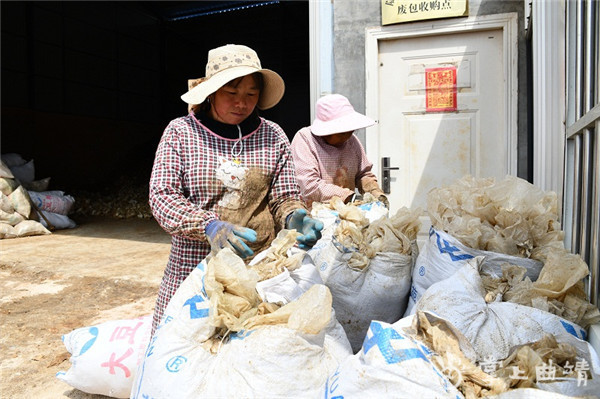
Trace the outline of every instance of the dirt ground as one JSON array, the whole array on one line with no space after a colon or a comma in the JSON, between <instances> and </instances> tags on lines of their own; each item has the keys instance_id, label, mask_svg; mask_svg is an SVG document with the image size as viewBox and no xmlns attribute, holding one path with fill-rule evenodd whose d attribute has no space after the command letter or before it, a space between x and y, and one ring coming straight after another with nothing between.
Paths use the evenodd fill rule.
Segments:
<instances>
[{"instance_id":1,"label":"dirt ground","mask_svg":"<svg viewBox=\"0 0 600 399\"><path fill-rule=\"evenodd\" d=\"M91 326L106 321L135 318L152 313L158 288L170 249L170 238L153 219L90 217L77 221L77 228L55 231L52 235L34 236L0 240L0 367L0 398L13 399L49 398L96 399L106 397L82 392L55 378L56 373L70 369L69 355L60 337L80 327Z\"/></svg>"}]
</instances>

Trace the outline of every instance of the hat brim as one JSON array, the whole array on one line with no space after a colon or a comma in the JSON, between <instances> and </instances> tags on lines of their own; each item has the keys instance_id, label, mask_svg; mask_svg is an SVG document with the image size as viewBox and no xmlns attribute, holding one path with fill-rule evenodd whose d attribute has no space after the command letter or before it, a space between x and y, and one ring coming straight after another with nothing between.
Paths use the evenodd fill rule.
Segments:
<instances>
[{"instance_id":1,"label":"hat brim","mask_svg":"<svg viewBox=\"0 0 600 399\"><path fill-rule=\"evenodd\" d=\"M197 85L181 96L181 99L185 102L193 105L202 103L211 94L215 92L229 82L234 79L258 72L263 75L264 86L261 92L257 106L260 110L264 110L274 107L281 99L285 91L285 85L283 80L280 75L273 71L268 69L259 69L248 66L240 66L229 68L219 72Z\"/></svg>"},{"instance_id":2,"label":"hat brim","mask_svg":"<svg viewBox=\"0 0 600 399\"><path fill-rule=\"evenodd\" d=\"M316 118L310 128L312 133L317 136L326 136L339 133L343 133L357 130L363 128L369 127L377 123L376 121L368 117L357 112L351 113L329 121L323 121Z\"/></svg>"}]
</instances>

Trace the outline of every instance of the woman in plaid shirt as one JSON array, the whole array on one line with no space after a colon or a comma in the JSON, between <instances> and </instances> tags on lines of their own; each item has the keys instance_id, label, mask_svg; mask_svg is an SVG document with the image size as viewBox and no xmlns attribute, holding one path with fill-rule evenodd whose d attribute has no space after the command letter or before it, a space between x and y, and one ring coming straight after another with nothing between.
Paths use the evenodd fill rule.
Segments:
<instances>
[{"instance_id":1,"label":"woman in plaid shirt","mask_svg":"<svg viewBox=\"0 0 600 399\"><path fill-rule=\"evenodd\" d=\"M205 78L181 97L190 105L190 115L172 120L165 130L158 146L150 181L150 205L155 219L172 237L171 252L160 287L154 313L152 335L160 323L164 311L175 291L196 266L213 250L229 247L246 259L269 246L281 228L295 229L301 233L298 240L300 248L311 247L321 236L322 223L308 217L305 204L300 197L292 160L289 140L279 125L258 116L256 109L268 109L277 104L283 95L284 85L282 78L275 72L262 68L255 52L246 46L227 45L209 51Z\"/></svg>"}]
</instances>

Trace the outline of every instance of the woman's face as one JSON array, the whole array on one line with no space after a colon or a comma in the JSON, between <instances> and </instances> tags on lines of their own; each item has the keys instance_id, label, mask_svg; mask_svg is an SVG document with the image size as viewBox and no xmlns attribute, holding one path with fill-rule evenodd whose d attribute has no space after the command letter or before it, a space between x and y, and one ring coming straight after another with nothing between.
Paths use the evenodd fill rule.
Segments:
<instances>
[{"instance_id":1,"label":"woman's face","mask_svg":"<svg viewBox=\"0 0 600 399\"><path fill-rule=\"evenodd\" d=\"M254 111L260 96L260 89L255 79L252 75L247 75L243 77L232 81L222 87L218 90L210 97L211 105L210 113L213 119L220 122L233 125L239 124L243 121Z\"/></svg>"},{"instance_id":2,"label":"woman's face","mask_svg":"<svg viewBox=\"0 0 600 399\"><path fill-rule=\"evenodd\" d=\"M350 132L339 133L326 136L323 136L323 138L326 142L328 144L336 147L341 145L347 141L352 135L354 131L350 131Z\"/></svg>"}]
</instances>

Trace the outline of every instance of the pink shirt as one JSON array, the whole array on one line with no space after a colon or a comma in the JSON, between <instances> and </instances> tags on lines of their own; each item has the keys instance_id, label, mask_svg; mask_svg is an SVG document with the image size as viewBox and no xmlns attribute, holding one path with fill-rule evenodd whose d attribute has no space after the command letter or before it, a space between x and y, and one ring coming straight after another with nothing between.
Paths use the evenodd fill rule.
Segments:
<instances>
[{"instance_id":1,"label":"pink shirt","mask_svg":"<svg viewBox=\"0 0 600 399\"><path fill-rule=\"evenodd\" d=\"M371 192L376 198L383 194L377 182L376 176L371 172L372 164L367 158L363 146L355 135L338 147L327 144L323 138L312 134L308 126L299 130L292 140L291 147L297 178L303 198L309 206L315 201L320 202L326 202L336 195L344 200L355 192L355 187L362 193Z\"/></svg>"}]
</instances>

